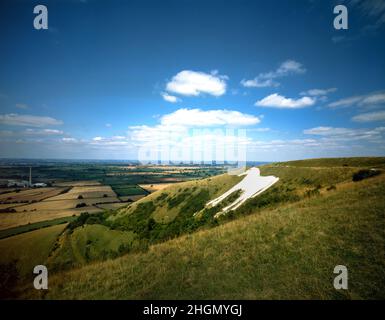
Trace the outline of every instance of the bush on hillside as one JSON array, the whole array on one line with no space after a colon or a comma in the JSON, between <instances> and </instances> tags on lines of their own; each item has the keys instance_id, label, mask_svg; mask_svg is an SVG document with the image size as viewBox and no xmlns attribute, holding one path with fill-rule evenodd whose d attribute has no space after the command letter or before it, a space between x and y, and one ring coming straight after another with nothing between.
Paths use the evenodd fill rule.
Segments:
<instances>
[{"instance_id":1,"label":"bush on hillside","mask_svg":"<svg viewBox=\"0 0 385 320\"><path fill-rule=\"evenodd\" d=\"M78 203L76 206L76 208L80 208L85 207L88 205L86 203L82 202L83 203Z\"/></svg>"},{"instance_id":2,"label":"bush on hillside","mask_svg":"<svg viewBox=\"0 0 385 320\"><path fill-rule=\"evenodd\" d=\"M235 217L241 215L254 213L259 209L283 203L294 202L300 200L300 196L293 191L296 190L285 185L277 185L279 186L274 186L257 197L248 199L244 204L237 209L231 212L231 215L227 214L223 217L228 218Z\"/></svg>"},{"instance_id":3,"label":"bush on hillside","mask_svg":"<svg viewBox=\"0 0 385 320\"><path fill-rule=\"evenodd\" d=\"M183 202L189 195L191 193L185 190L184 191L175 196L171 198L168 198L167 201L168 205L168 209L171 209L177 206Z\"/></svg>"},{"instance_id":4,"label":"bush on hillside","mask_svg":"<svg viewBox=\"0 0 385 320\"><path fill-rule=\"evenodd\" d=\"M356 182L365 179L375 176L379 175L381 172L380 170L370 169L363 169L353 174L352 179L352 181Z\"/></svg>"},{"instance_id":5,"label":"bush on hillside","mask_svg":"<svg viewBox=\"0 0 385 320\"><path fill-rule=\"evenodd\" d=\"M320 194L320 190L319 188L316 188L308 190L305 192L305 196L307 197L310 197L315 196Z\"/></svg>"},{"instance_id":6,"label":"bush on hillside","mask_svg":"<svg viewBox=\"0 0 385 320\"><path fill-rule=\"evenodd\" d=\"M207 189L201 189L197 195L193 195L188 198L185 203L181 208L179 212L183 215L191 215L203 209L205 205L209 200L209 193Z\"/></svg>"},{"instance_id":7,"label":"bush on hillside","mask_svg":"<svg viewBox=\"0 0 385 320\"><path fill-rule=\"evenodd\" d=\"M77 218L68 224L67 229L71 231L72 231L76 228L82 226L86 224L96 224L107 225L106 220L106 216L103 212L92 214L87 213L89 212L82 212Z\"/></svg>"},{"instance_id":8,"label":"bush on hillside","mask_svg":"<svg viewBox=\"0 0 385 320\"><path fill-rule=\"evenodd\" d=\"M163 193L154 200L157 201L161 201L167 198L168 194L167 196L167 193Z\"/></svg>"}]
</instances>

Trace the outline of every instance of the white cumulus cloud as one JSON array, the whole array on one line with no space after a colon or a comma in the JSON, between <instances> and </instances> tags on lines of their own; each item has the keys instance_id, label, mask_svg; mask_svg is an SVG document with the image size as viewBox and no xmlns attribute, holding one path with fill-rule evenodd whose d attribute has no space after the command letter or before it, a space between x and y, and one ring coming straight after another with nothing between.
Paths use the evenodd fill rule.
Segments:
<instances>
[{"instance_id":1,"label":"white cumulus cloud","mask_svg":"<svg viewBox=\"0 0 385 320\"><path fill-rule=\"evenodd\" d=\"M312 105L315 103L315 99L306 96L298 99L287 98L276 93L274 93L256 102L255 105L258 106L266 107L281 108L293 109L307 107Z\"/></svg>"},{"instance_id":2,"label":"white cumulus cloud","mask_svg":"<svg viewBox=\"0 0 385 320\"><path fill-rule=\"evenodd\" d=\"M180 101L181 100L177 97L164 92L161 94L164 100L171 103L175 103Z\"/></svg>"},{"instance_id":3,"label":"white cumulus cloud","mask_svg":"<svg viewBox=\"0 0 385 320\"><path fill-rule=\"evenodd\" d=\"M161 117L161 124L167 126L188 126L186 127L197 126L203 127L212 126L222 126L226 125L231 126L245 126L257 124L261 121L259 118L253 115L242 113L238 111L228 110L212 110L204 111L200 109L188 109L182 108L172 113L165 115Z\"/></svg>"},{"instance_id":4,"label":"white cumulus cloud","mask_svg":"<svg viewBox=\"0 0 385 320\"><path fill-rule=\"evenodd\" d=\"M211 74L202 72L198 72L189 70L184 70L173 76L170 82L167 83L166 88L167 91L173 93L188 96L198 96L201 94L209 94L215 96L220 96L226 93L226 84L227 76L219 75L216 71Z\"/></svg>"}]
</instances>

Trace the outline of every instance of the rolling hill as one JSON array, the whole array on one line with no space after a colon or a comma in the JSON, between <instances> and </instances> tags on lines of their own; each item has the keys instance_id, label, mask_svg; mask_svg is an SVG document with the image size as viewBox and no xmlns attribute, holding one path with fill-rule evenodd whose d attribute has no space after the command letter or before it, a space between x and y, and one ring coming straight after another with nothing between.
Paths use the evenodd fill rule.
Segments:
<instances>
[{"instance_id":1,"label":"rolling hill","mask_svg":"<svg viewBox=\"0 0 385 320\"><path fill-rule=\"evenodd\" d=\"M384 168L385 158L348 158L344 159L318 159L265 165L260 167L261 174L278 176L280 181L260 195L247 201L237 209L215 219L214 215L232 199L227 199L218 207L206 208L205 203L223 193L240 181L241 177L224 175L176 184L152 194L125 208L103 214L83 216L67 226L66 231L59 235L45 262L53 269L49 282L50 289L43 293L30 289L30 284L20 283L18 295L24 298L71 299L306 299L365 299L385 298L385 266L384 256L385 232L385 175L372 168ZM347 266L349 273L349 290L335 290L333 286L333 268L340 264Z\"/></svg>"}]
</instances>

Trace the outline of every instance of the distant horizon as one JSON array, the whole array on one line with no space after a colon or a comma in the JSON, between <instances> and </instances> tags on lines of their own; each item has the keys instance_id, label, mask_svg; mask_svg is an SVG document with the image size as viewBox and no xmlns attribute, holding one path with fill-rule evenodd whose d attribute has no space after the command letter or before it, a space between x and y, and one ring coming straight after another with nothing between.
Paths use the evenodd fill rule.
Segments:
<instances>
[{"instance_id":1,"label":"distant horizon","mask_svg":"<svg viewBox=\"0 0 385 320\"><path fill-rule=\"evenodd\" d=\"M72 161L74 162L79 161L84 162L88 161L103 162L135 162L140 163L140 160L130 159L112 159L104 158L106 159L78 158L0 158L0 161L24 161L22 160L31 161ZM246 160L246 163L252 162L261 163L267 163L284 162L305 160L318 159L327 159L350 158L385 158L385 155L376 156L366 155L364 156L346 156L334 157L301 158L297 158L288 160L276 161L252 160ZM183 164L184 165L209 165L210 163L203 163L203 164L195 162L191 164L191 161L168 161L173 165ZM156 159L147 165L168 165L159 161L156 164ZM215 163L214 165L230 165L227 163ZM214 160L210 162L212 166L213 162L217 162ZM140 165L146 165L145 163Z\"/></svg>"}]
</instances>

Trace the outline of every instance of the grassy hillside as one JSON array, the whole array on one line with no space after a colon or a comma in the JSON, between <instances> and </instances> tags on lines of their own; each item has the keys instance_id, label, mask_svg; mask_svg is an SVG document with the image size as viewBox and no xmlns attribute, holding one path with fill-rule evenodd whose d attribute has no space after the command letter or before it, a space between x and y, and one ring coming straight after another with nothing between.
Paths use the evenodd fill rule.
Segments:
<instances>
[{"instance_id":1,"label":"grassy hillside","mask_svg":"<svg viewBox=\"0 0 385 320\"><path fill-rule=\"evenodd\" d=\"M59 238L54 249L51 253L51 255L47 262L50 269L53 270L67 266L73 267L86 264L93 260L99 259L100 260L117 257L122 249L131 244L134 238L132 232L126 232L111 230L105 226L98 224L92 224L90 225L84 225L70 232L64 233L61 238Z\"/></svg>"},{"instance_id":2,"label":"grassy hillside","mask_svg":"<svg viewBox=\"0 0 385 320\"><path fill-rule=\"evenodd\" d=\"M61 224L17 235L4 239L0 239L0 264L6 264L15 260L21 277L32 276L33 267L40 264L45 264L57 238L62 232L66 225Z\"/></svg>"},{"instance_id":3,"label":"grassy hillside","mask_svg":"<svg viewBox=\"0 0 385 320\"><path fill-rule=\"evenodd\" d=\"M132 213L142 204L151 202L156 205L156 208L152 214L152 216L156 222L163 223L167 223L173 220L178 215L185 204L200 195L203 200L212 199L225 192L238 182L242 180L242 178L235 175L222 174L214 177L203 179L174 184L162 190L160 190L134 203L126 208L119 210L115 216L110 217L110 221L117 221L123 217L128 216Z\"/></svg>"},{"instance_id":4,"label":"grassy hillside","mask_svg":"<svg viewBox=\"0 0 385 320\"><path fill-rule=\"evenodd\" d=\"M153 244L168 240L184 234L193 232L200 229L213 227L225 221L269 207L277 207L283 204L297 201L336 188L336 184L346 181L351 181L353 175L357 168L347 167L323 167L322 169L310 167L295 167L271 165L261 166L261 174L266 175L274 175L280 178L278 183L258 197L249 200L242 206L234 212L230 212L219 219L214 218L215 214L220 211L224 203L208 210L204 205L210 200L225 192L243 178L226 174L211 178L177 184L152 194L110 216L103 223L113 229L134 232L140 248Z\"/></svg>"},{"instance_id":5,"label":"grassy hillside","mask_svg":"<svg viewBox=\"0 0 385 320\"><path fill-rule=\"evenodd\" d=\"M68 298L141 299L282 299L291 298L298 299L313 298L317 299L352 298L356 299L375 298L385 298L385 196L385 174L358 182L343 182L335 189L274 208L267 208L212 229L204 230L153 246L147 252L130 254L117 259L91 265L75 270L55 275L50 278L50 289L45 298L58 299ZM333 268L339 264L347 266L349 273L349 291L338 291L333 288ZM28 291L24 297L40 297L36 291Z\"/></svg>"},{"instance_id":6,"label":"grassy hillside","mask_svg":"<svg viewBox=\"0 0 385 320\"><path fill-rule=\"evenodd\" d=\"M291 166L304 167L339 167L337 166L344 167L366 167L385 168L385 157L350 157L348 158L325 158L311 159L282 162L275 163L275 165L280 166L287 165Z\"/></svg>"},{"instance_id":7,"label":"grassy hillside","mask_svg":"<svg viewBox=\"0 0 385 320\"><path fill-rule=\"evenodd\" d=\"M214 215L228 202L237 197L236 193L231 195L215 208L204 208L205 203L228 190L243 178L225 174L209 178L175 184L155 192L125 208L97 214L83 214L68 224L63 233L64 226L56 226L60 232L50 227L0 240L0 249L8 247L0 262L0 267L17 259L21 274L30 273L36 261L49 267L52 284L48 297L57 298L266 298L372 298L383 296L377 281L384 280L384 196L385 174L372 168L385 168L385 158L348 158L344 159L316 159L260 166L262 175L274 175L280 178L279 182L259 196L248 200L239 208L215 220ZM350 276L357 280L350 291L342 293L333 290L332 281L332 263L355 267Z\"/></svg>"},{"instance_id":8,"label":"grassy hillside","mask_svg":"<svg viewBox=\"0 0 385 320\"><path fill-rule=\"evenodd\" d=\"M126 253L147 250L150 244L176 237L181 234L193 231L205 223L196 223L193 214L197 211L201 210L207 201L226 191L243 178L236 176L224 174L215 177L174 184L167 188L154 193L120 210L94 214L83 213L69 224L63 232L52 239L51 246L42 251L45 258L39 263L47 265L52 273L87 264L93 261L111 259ZM5 255L0 264L10 263L14 259L20 260L22 265L26 260L28 253L16 246L16 250L10 255ZM18 238L11 236L13 232L25 232L30 228L45 227L46 223L28 225L24 228L17 228L5 230L3 235L10 236L7 243L19 243ZM33 237L37 242L41 241L40 237L35 237L35 233L26 233L24 237ZM32 270L29 262L23 265L23 270ZM33 249L29 254L34 255Z\"/></svg>"}]
</instances>

